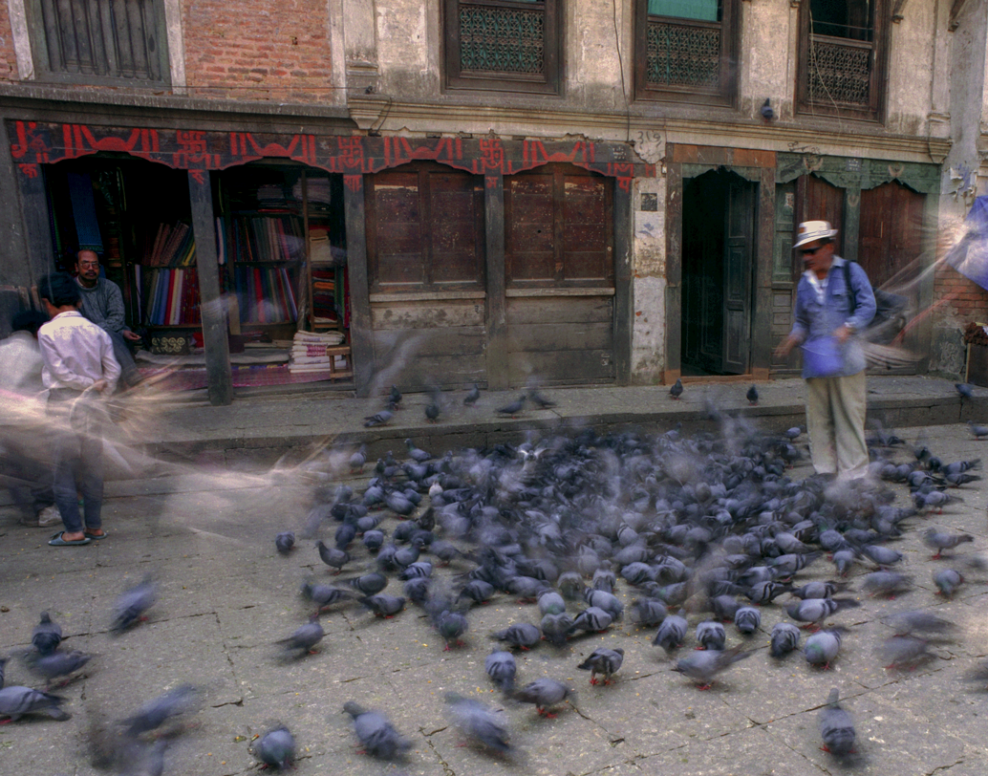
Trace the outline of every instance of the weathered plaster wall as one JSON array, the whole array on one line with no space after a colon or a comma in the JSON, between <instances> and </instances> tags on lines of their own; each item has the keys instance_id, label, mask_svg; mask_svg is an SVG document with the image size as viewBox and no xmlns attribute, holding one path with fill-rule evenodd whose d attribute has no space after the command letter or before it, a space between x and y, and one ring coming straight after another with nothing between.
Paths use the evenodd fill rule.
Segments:
<instances>
[{"instance_id":1,"label":"weathered plaster wall","mask_svg":"<svg viewBox=\"0 0 988 776\"><path fill-rule=\"evenodd\" d=\"M633 288L634 314L632 326L632 382L638 384L653 384L661 381L665 362L665 222L666 179L661 177L652 179L640 179L636 181L632 197L634 218L633 253ZM654 203L658 205L658 210L646 210Z\"/></svg>"},{"instance_id":2,"label":"weathered plaster wall","mask_svg":"<svg viewBox=\"0 0 988 776\"><path fill-rule=\"evenodd\" d=\"M938 4L936 0L918 3L912 2L906 7L904 19L899 23L890 25L890 40L886 119L886 129L891 133L907 135L924 135L927 131L927 117L930 110L935 48L934 44L937 27L935 21ZM946 35L946 24L939 26L940 34Z\"/></svg>"},{"instance_id":3,"label":"weathered plaster wall","mask_svg":"<svg viewBox=\"0 0 988 776\"><path fill-rule=\"evenodd\" d=\"M11 81L19 78L14 40L14 34L12 26L9 4L5 2L0 5L0 81Z\"/></svg>"}]
</instances>

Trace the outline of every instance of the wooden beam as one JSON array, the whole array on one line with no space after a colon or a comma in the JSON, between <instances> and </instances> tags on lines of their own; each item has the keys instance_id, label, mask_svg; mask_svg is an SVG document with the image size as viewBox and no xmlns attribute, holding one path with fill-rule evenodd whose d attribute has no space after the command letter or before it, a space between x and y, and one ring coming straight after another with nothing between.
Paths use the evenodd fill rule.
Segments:
<instances>
[{"instance_id":1,"label":"wooden beam","mask_svg":"<svg viewBox=\"0 0 988 776\"><path fill-rule=\"evenodd\" d=\"M615 378L618 385L626 385L631 383L631 359L634 315L633 303L631 240L633 224L631 185L626 188L615 185L613 199L614 239L614 262L615 284L613 327L613 345L615 372Z\"/></svg>"},{"instance_id":2,"label":"wooden beam","mask_svg":"<svg viewBox=\"0 0 988 776\"><path fill-rule=\"evenodd\" d=\"M506 303L504 193L503 175L486 175L484 181L486 272L487 293L486 306L486 358L487 388L493 390L502 390L508 388L509 376L507 346Z\"/></svg>"},{"instance_id":3,"label":"wooden beam","mask_svg":"<svg viewBox=\"0 0 988 776\"><path fill-rule=\"evenodd\" d=\"M347 246L348 277L350 289L351 318L350 333L356 396L365 397L369 395L373 370L373 350L366 241L365 202L364 179L362 175L345 175L344 180L344 205Z\"/></svg>"},{"instance_id":4,"label":"wooden beam","mask_svg":"<svg viewBox=\"0 0 988 776\"><path fill-rule=\"evenodd\" d=\"M214 405L229 405L233 399L232 375L230 361L227 316L221 295L210 173L196 170L188 172L188 178L193 230L196 248L196 267L200 290L200 307L206 364L209 402Z\"/></svg>"}]
</instances>

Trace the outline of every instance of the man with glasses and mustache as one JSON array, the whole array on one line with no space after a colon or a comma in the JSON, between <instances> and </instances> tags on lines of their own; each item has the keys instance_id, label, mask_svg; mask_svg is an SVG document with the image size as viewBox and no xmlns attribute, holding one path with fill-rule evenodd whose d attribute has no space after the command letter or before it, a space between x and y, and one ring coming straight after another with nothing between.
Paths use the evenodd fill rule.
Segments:
<instances>
[{"instance_id":1,"label":"man with glasses and mustache","mask_svg":"<svg viewBox=\"0 0 988 776\"><path fill-rule=\"evenodd\" d=\"M864 428L866 409L865 354L857 336L873 319L877 308L874 293L865 271L856 263L848 262L835 254L834 238L838 232L827 221L809 221L800 224L795 249L800 253L805 270L797 288L794 322L791 332L775 351L777 357L785 358L797 344L803 348L803 375L807 386L807 426L814 469L818 475L849 482L866 476L869 460Z\"/></svg>"}]
</instances>

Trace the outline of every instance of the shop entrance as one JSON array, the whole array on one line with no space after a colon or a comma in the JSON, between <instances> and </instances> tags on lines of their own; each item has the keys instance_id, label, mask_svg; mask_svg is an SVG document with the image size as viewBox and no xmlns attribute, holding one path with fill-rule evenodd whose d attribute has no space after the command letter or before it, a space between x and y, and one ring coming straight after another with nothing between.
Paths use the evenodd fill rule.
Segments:
<instances>
[{"instance_id":1,"label":"shop entrance","mask_svg":"<svg viewBox=\"0 0 988 776\"><path fill-rule=\"evenodd\" d=\"M718 169L684 181L683 194L682 253L682 375L746 374L750 367L751 341L755 184L723 169Z\"/></svg>"}]
</instances>

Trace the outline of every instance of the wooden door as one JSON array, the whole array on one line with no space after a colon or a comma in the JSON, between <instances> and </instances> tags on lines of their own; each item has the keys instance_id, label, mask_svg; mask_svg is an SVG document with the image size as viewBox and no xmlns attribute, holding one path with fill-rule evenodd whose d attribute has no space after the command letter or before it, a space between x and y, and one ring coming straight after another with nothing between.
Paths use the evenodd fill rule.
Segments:
<instances>
[{"instance_id":1,"label":"wooden door","mask_svg":"<svg viewBox=\"0 0 988 776\"><path fill-rule=\"evenodd\" d=\"M861 193L858 260L876 289L889 284L888 290L899 293L919 274L918 260L922 247L922 225L925 196L896 181L892 181Z\"/></svg>"},{"instance_id":2,"label":"wooden door","mask_svg":"<svg viewBox=\"0 0 988 776\"><path fill-rule=\"evenodd\" d=\"M752 308L751 280L753 262L754 184L732 176L728 189L728 211L726 219L724 285L723 356L721 372L729 374L743 374L748 371L750 356L750 339Z\"/></svg>"},{"instance_id":3,"label":"wooden door","mask_svg":"<svg viewBox=\"0 0 988 776\"><path fill-rule=\"evenodd\" d=\"M794 227L798 231L798 224L805 221L822 220L830 222L833 228L839 230L836 239L836 254L843 255L843 218L844 190L832 185L826 181L811 174L802 176L797 179L797 212ZM797 281L803 270L801 258L796 252L793 257L794 277Z\"/></svg>"}]
</instances>

